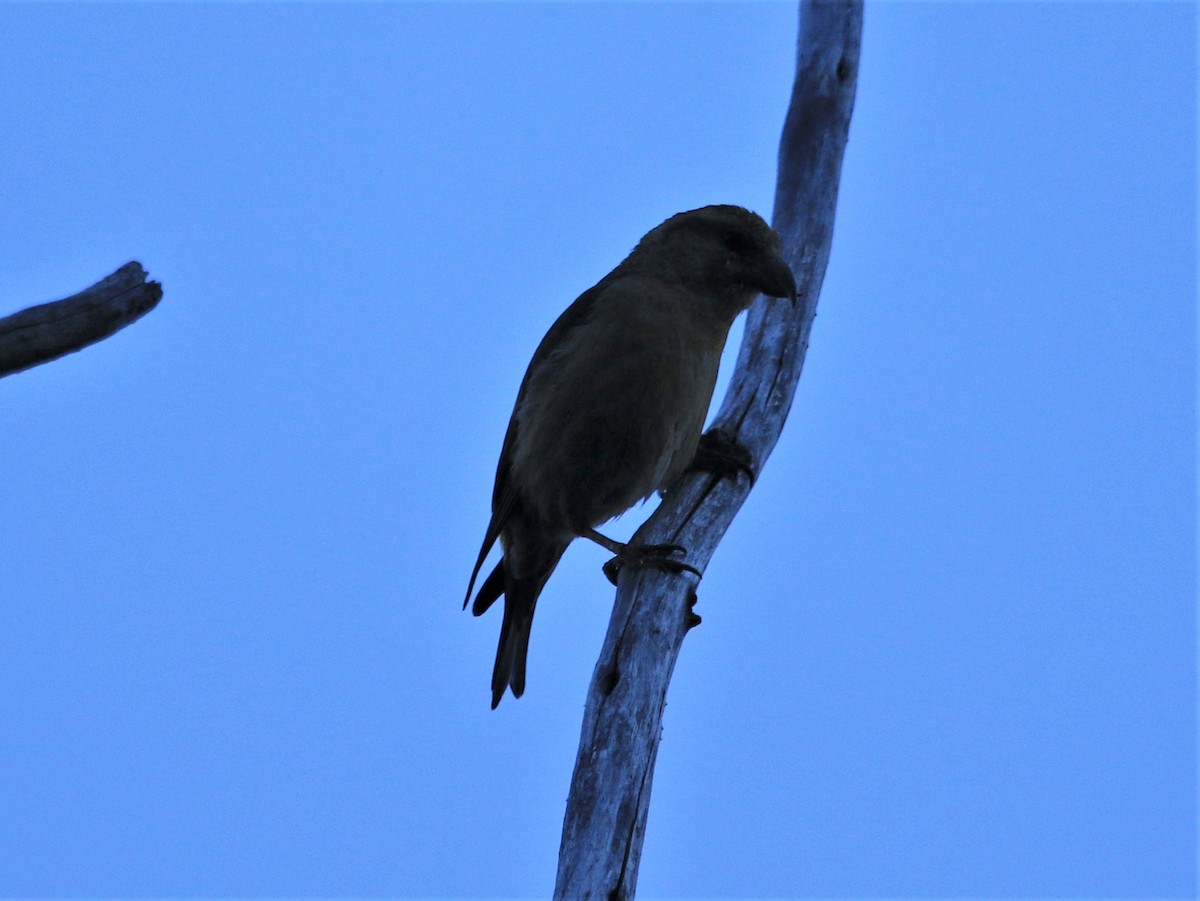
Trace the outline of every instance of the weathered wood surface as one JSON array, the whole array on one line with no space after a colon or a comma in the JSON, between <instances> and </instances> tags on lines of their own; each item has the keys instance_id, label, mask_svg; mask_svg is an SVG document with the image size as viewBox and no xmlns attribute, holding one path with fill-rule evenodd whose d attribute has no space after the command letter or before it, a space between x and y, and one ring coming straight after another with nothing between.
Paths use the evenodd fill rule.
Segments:
<instances>
[{"instance_id":1,"label":"weathered wood surface","mask_svg":"<svg viewBox=\"0 0 1200 901\"><path fill-rule=\"evenodd\" d=\"M24 370L81 349L109 336L135 321L155 307L162 296L161 284L147 280L147 274L139 262L130 262L94 285L68 298L31 307L0 319L0 377Z\"/></svg>"},{"instance_id":2,"label":"weathered wood surface","mask_svg":"<svg viewBox=\"0 0 1200 901\"><path fill-rule=\"evenodd\" d=\"M780 146L773 224L782 237L786 257L796 276L801 301L795 306L761 299L750 311L734 377L714 424L735 435L752 455L754 472L759 472L776 443L793 401L830 252L841 167L856 90L863 13L861 0L803 0L801 7L796 75ZM625 901L634 895L667 688L687 627L695 576L623 570L608 631L589 689L581 737L564 824L555 893L556 901ZM632 540L649 543L677 543L687 548L686 561L702 571L752 487L746 477L716 481L702 472L685 475Z\"/></svg>"}]
</instances>

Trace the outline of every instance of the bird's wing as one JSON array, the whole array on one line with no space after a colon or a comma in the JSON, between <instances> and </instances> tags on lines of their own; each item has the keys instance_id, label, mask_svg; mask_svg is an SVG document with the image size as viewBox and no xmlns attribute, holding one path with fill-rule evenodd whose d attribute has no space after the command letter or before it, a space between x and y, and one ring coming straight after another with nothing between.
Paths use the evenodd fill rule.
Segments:
<instances>
[{"instance_id":1,"label":"bird's wing","mask_svg":"<svg viewBox=\"0 0 1200 901\"><path fill-rule=\"evenodd\" d=\"M510 482L510 466L517 435L517 416L531 378L557 350L567 344L573 332L584 322L595 303L611 280L609 276L579 296L557 319L540 342L532 358L521 383L505 437L498 465L493 495L493 509L494 513L504 508L506 501L510 502L514 489Z\"/></svg>"},{"instance_id":2,"label":"bird's wing","mask_svg":"<svg viewBox=\"0 0 1200 901\"><path fill-rule=\"evenodd\" d=\"M549 359L556 350L566 344L571 334L583 323L594 304L612 278L612 274L578 297L556 320L538 346L524 375L507 429L497 468L492 499L492 514L478 558L473 570L464 602L464 609L470 599L477 577L488 554L516 510L518 503L518 491L511 478L511 463L518 430L518 412L532 374Z\"/></svg>"}]
</instances>

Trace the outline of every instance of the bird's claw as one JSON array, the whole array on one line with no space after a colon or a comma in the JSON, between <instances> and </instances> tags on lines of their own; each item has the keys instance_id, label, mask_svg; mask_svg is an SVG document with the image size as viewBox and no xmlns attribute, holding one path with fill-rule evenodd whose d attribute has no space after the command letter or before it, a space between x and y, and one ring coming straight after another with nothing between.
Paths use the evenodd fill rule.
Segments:
<instances>
[{"instance_id":1,"label":"bird's claw","mask_svg":"<svg viewBox=\"0 0 1200 901\"><path fill-rule=\"evenodd\" d=\"M617 585L620 572L626 565L636 568L654 567L673 574L688 572L700 578L702 574L699 570L689 564L669 558L671 554L687 552L685 547L675 544L660 544L638 545L627 544L621 552L603 565L603 572L613 585Z\"/></svg>"},{"instance_id":2,"label":"bird's claw","mask_svg":"<svg viewBox=\"0 0 1200 901\"><path fill-rule=\"evenodd\" d=\"M753 485L756 478L753 457L747 448L729 431L719 428L712 428L701 436L691 468L695 470L709 472L718 478L732 477L736 480L738 474L745 474Z\"/></svg>"}]
</instances>

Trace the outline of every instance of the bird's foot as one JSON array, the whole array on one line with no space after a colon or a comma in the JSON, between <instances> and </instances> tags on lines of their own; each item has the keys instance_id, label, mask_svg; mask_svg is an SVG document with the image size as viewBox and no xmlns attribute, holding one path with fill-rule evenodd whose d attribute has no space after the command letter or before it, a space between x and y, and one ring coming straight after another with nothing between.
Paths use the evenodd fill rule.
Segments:
<instances>
[{"instance_id":1,"label":"bird's foot","mask_svg":"<svg viewBox=\"0 0 1200 901\"><path fill-rule=\"evenodd\" d=\"M757 477L753 467L753 458L748 449L729 431L718 428L712 428L701 436L696 454L691 465L691 469L712 473L717 479L731 477L736 480L739 474L746 474L752 485Z\"/></svg>"},{"instance_id":2,"label":"bird's foot","mask_svg":"<svg viewBox=\"0 0 1200 901\"><path fill-rule=\"evenodd\" d=\"M681 561L672 559L672 555L678 553L686 553L686 548L676 544L624 544L618 554L602 566L604 573L613 585L617 584L620 571L627 566L638 568L654 567L673 574L688 572L700 578L702 574L694 567Z\"/></svg>"}]
</instances>

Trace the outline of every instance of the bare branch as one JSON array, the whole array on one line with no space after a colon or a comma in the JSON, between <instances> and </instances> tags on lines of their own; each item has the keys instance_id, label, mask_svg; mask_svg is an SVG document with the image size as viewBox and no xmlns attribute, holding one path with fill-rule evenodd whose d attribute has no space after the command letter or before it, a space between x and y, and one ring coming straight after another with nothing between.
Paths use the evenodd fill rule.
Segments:
<instances>
[{"instance_id":1,"label":"bare branch","mask_svg":"<svg viewBox=\"0 0 1200 901\"><path fill-rule=\"evenodd\" d=\"M773 225L781 234L785 254L796 276L801 302L791 309L787 303L757 303L750 311L734 377L714 424L734 435L750 453L757 473L776 444L789 410L801 371L830 250L841 166L855 94L862 27L862 0L802 0L796 75L781 142ZM612 617L590 688L564 825L555 893L556 901L625 901L634 895L667 687L691 616L695 582L692 576L623 569ZM702 571L750 491L748 478L715 480L710 474L691 473L684 476L632 541L681 544L688 549L687 561Z\"/></svg>"},{"instance_id":2,"label":"bare branch","mask_svg":"<svg viewBox=\"0 0 1200 901\"><path fill-rule=\"evenodd\" d=\"M160 283L146 281L147 274L139 262L130 262L86 290L65 299L34 306L0 319L0 377L24 370L81 349L113 334L138 319L156 306L163 294Z\"/></svg>"}]
</instances>

